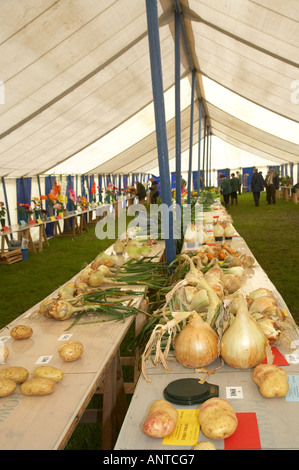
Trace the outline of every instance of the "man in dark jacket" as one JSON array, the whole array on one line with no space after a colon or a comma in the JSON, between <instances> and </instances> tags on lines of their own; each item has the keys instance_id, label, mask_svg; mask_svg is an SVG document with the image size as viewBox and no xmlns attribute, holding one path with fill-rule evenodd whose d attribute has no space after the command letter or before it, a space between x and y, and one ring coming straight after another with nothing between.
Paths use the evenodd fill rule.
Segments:
<instances>
[{"instance_id":1,"label":"man in dark jacket","mask_svg":"<svg viewBox=\"0 0 299 470\"><path fill-rule=\"evenodd\" d=\"M265 179L266 193L267 203L270 204L275 204L276 202L276 189L279 189L279 179L277 175L275 173L274 169L270 169Z\"/></svg>"},{"instance_id":2,"label":"man in dark jacket","mask_svg":"<svg viewBox=\"0 0 299 470\"><path fill-rule=\"evenodd\" d=\"M253 194L254 202L256 207L259 206L260 194L260 192L264 190L264 181L262 175L260 174L256 168L255 167L251 181L251 189Z\"/></svg>"},{"instance_id":3,"label":"man in dark jacket","mask_svg":"<svg viewBox=\"0 0 299 470\"><path fill-rule=\"evenodd\" d=\"M152 204L156 203L159 193L158 186L158 182L152 177L150 180L152 184L150 188L150 203Z\"/></svg>"},{"instance_id":4,"label":"man in dark jacket","mask_svg":"<svg viewBox=\"0 0 299 470\"><path fill-rule=\"evenodd\" d=\"M223 196L225 207L228 207L229 203L229 199L231 192L231 184L230 179L226 177L221 173L220 172L219 177L221 182L220 185L220 189L221 193Z\"/></svg>"},{"instance_id":5,"label":"man in dark jacket","mask_svg":"<svg viewBox=\"0 0 299 470\"><path fill-rule=\"evenodd\" d=\"M235 173L233 173L232 172L230 181L231 185L231 204L233 205L235 201L235 203L237 206L238 202L237 194L239 190L239 180L235 175Z\"/></svg>"},{"instance_id":6,"label":"man in dark jacket","mask_svg":"<svg viewBox=\"0 0 299 470\"><path fill-rule=\"evenodd\" d=\"M137 181L136 184L136 196L138 197L139 203L144 204L146 196L146 192L145 188L143 184Z\"/></svg>"}]
</instances>

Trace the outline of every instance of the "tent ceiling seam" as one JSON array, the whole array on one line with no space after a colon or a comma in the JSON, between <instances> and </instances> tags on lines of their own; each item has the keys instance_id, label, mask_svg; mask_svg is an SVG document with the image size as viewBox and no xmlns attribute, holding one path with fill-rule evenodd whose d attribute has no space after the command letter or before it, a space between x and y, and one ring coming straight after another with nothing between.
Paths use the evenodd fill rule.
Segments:
<instances>
[{"instance_id":1,"label":"tent ceiling seam","mask_svg":"<svg viewBox=\"0 0 299 470\"><path fill-rule=\"evenodd\" d=\"M47 103L25 118L21 120L21 121L5 131L0 135L0 140L2 139L28 122L56 103L76 89L81 85L89 80L98 73L104 69L122 55L122 54L130 49L147 36L147 31L146 31L140 35L136 38L129 44L115 54L104 63L97 67L92 71L68 88ZM170 16L172 9L169 9L162 14L159 19L159 24L164 24L168 16Z\"/></svg>"},{"instance_id":2,"label":"tent ceiling seam","mask_svg":"<svg viewBox=\"0 0 299 470\"><path fill-rule=\"evenodd\" d=\"M232 144L228 141L230 140L225 140L225 138L217 136L216 132L215 136L235 147L241 150L244 150L241 145L243 143L243 147L244 145L248 148L255 150L251 152L253 153L253 154L265 159L279 159L285 162L290 163L289 161L284 158L280 157L277 157L270 154L266 151L262 152L270 156L267 158L261 155L258 149L248 144L244 144L245 143L236 138L230 136L230 139L238 143L236 144ZM223 132L219 130L216 131L223 136Z\"/></svg>"},{"instance_id":3,"label":"tent ceiling seam","mask_svg":"<svg viewBox=\"0 0 299 470\"><path fill-rule=\"evenodd\" d=\"M299 156L291 152L287 151L275 146L271 145L270 144L259 139L260 138L252 137L244 132L246 131L244 131L240 130L226 124L214 118L213 121L218 124L224 126L229 129L240 134L248 137L263 145L270 146L278 151L283 151L286 153L290 154L290 156L294 156L296 160ZM219 132L223 132L215 126L215 130ZM253 148L250 144L245 144ZM279 158L281 157L277 157L275 158ZM275 155L272 156L275 157ZM238 140L240 139L235 139Z\"/></svg>"},{"instance_id":4,"label":"tent ceiling seam","mask_svg":"<svg viewBox=\"0 0 299 470\"><path fill-rule=\"evenodd\" d=\"M257 102L235 91L212 78L207 74L204 72L200 71L196 72L202 75L220 86L242 98L248 101L253 104L258 106L278 116L280 116L286 119L295 123L299 123L299 120L294 119L287 116L281 113L277 112L272 109ZM206 101L205 97L202 99Z\"/></svg>"},{"instance_id":5,"label":"tent ceiling seam","mask_svg":"<svg viewBox=\"0 0 299 470\"><path fill-rule=\"evenodd\" d=\"M205 20L192 10L185 6L183 7L184 15L190 20L205 24L207 26L235 40L241 43L257 50L265 54L290 65L296 67L294 68L299 68L298 63L285 58L265 49L264 48L246 40L209 22Z\"/></svg>"}]
</instances>

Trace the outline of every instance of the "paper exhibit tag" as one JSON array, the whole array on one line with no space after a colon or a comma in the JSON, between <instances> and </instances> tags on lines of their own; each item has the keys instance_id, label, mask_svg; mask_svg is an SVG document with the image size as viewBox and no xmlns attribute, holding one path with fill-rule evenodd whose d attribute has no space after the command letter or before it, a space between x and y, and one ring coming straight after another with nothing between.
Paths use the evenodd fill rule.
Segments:
<instances>
[{"instance_id":1,"label":"paper exhibit tag","mask_svg":"<svg viewBox=\"0 0 299 470\"><path fill-rule=\"evenodd\" d=\"M178 409L178 421L176 427L174 431L171 435L164 438L162 443L165 445L196 445L198 438L200 427L198 417L199 413L199 409Z\"/></svg>"},{"instance_id":2,"label":"paper exhibit tag","mask_svg":"<svg viewBox=\"0 0 299 470\"><path fill-rule=\"evenodd\" d=\"M40 356L38 360L37 359L36 364L48 364L52 358L54 356Z\"/></svg>"},{"instance_id":3,"label":"paper exhibit tag","mask_svg":"<svg viewBox=\"0 0 299 470\"><path fill-rule=\"evenodd\" d=\"M289 386L289 390L286 396L286 401L299 401L299 376L297 375L288 375L287 378L288 378Z\"/></svg>"},{"instance_id":4,"label":"paper exhibit tag","mask_svg":"<svg viewBox=\"0 0 299 470\"><path fill-rule=\"evenodd\" d=\"M229 399L243 399L243 392L242 387L238 386L239 387L235 387L229 386L231 387L226 387L226 398Z\"/></svg>"}]
</instances>

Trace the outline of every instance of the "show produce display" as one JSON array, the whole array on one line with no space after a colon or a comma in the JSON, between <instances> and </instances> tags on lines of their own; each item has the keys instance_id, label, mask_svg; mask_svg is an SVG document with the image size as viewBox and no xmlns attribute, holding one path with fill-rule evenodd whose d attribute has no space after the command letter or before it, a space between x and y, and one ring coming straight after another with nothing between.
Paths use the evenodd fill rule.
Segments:
<instances>
[{"instance_id":1,"label":"show produce display","mask_svg":"<svg viewBox=\"0 0 299 470\"><path fill-rule=\"evenodd\" d=\"M199 249L182 251L172 265L170 285L161 290L164 294L159 305L152 313L151 328L144 327L144 334L140 336L143 345L142 364L142 373L116 445L117 450L135 448L131 441L140 439L140 447L152 449L197 449L256 448L280 448L279 433L272 445L263 440L264 426L271 426L273 412L279 422L279 410L287 409L291 416L299 411L293 382L298 381L297 353L299 334L298 328L280 295L262 270L243 240L234 228L232 220L224 209L211 205L211 211L204 211L204 220L192 228L205 230L208 236L206 241ZM152 401L164 398L178 410L179 418L175 430L167 437L161 434L161 439L152 441L150 433L146 432L139 418L140 430L132 431L130 421L137 420L140 409L140 396L148 396L147 403L150 411ZM246 419L255 419L255 434L259 439L254 443L245 444L241 437L246 435ZM205 389L194 392L188 380L196 380L199 387L212 387L216 396L205 401ZM275 403L275 410L262 413L260 400L269 400ZM184 415L188 412L198 413L199 428L194 427L192 420L184 422ZM178 378L186 381L184 389L177 387ZM297 447L295 434L290 448ZM177 391L172 394L168 393L169 387ZM131 430L134 435L132 440L129 436ZM191 236L187 231L188 242ZM180 431L184 428L186 433Z\"/></svg>"}]
</instances>

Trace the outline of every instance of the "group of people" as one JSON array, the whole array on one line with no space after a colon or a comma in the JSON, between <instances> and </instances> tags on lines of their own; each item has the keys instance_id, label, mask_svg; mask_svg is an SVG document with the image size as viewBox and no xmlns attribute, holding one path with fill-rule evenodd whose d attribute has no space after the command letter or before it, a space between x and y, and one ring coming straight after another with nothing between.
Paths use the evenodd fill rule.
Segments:
<instances>
[{"instance_id":1,"label":"group of people","mask_svg":"<svg viewBox=\"0 0 299 470\"><path fill-rule=\"evenodd\" d=\"M279 187L279 179L274 169L270 169L264 180L262 173L255 168L251 180L251 189L253 196L255 206L258 207L260 199L260 193L266 189L266 196L267 204L276 204L276 191ZM219 175L220 181L220 190L223 196L225 206L228 207L230 199L232 205L238 203L237 194L241 194L242 176L239 172L236 172L237 177L233 172L230 178L226 177L222 174Z\"/></svg>"},{"instance_id":2,"label":"group of people","mask_svg":"<svg viewBox=\"0 0 299 470\"><path fill-rule=\"evenodd\" d=\"M238 193L241 194L242 182L242 176L238 170L236 173L232 173L230 179L221 173L219 174L220 182L220 190L223 197L224 203L227 208L231 199L231 205L235 204L236 206L238 203Z\"/></svg>"},{"instance_id":3,"label":"group of people","mask_svg":"<svg viewBox=\"0 0 299 470\"><path fill-rule=\"evenodd\" d=\"M138 197L139 203L144 204L146 200L147 193L145 187L141 182L137 181L136 181L135 185L136 185L135 195ZM150 192L150 203L154 204L155 203L157 202L157 199L159 195L158 182L152 177L151 179L150 177L151 187L149 188Z\"/></svg>"},{"instance_id":4,"label":"group of people","mask_svg":"<svg viewBox=\"0 0 299 470\"><path fill-rule=\"evenodd\" d=\"M262 173L255 169L251 181L251 188L253 195L255 206L259 206L260 194L266 187L266 196L267 204L276 204L276 190L279 189L279 179L273 168L267 174L265 179L263 178Z\"/></svg>"}]
</instances>

